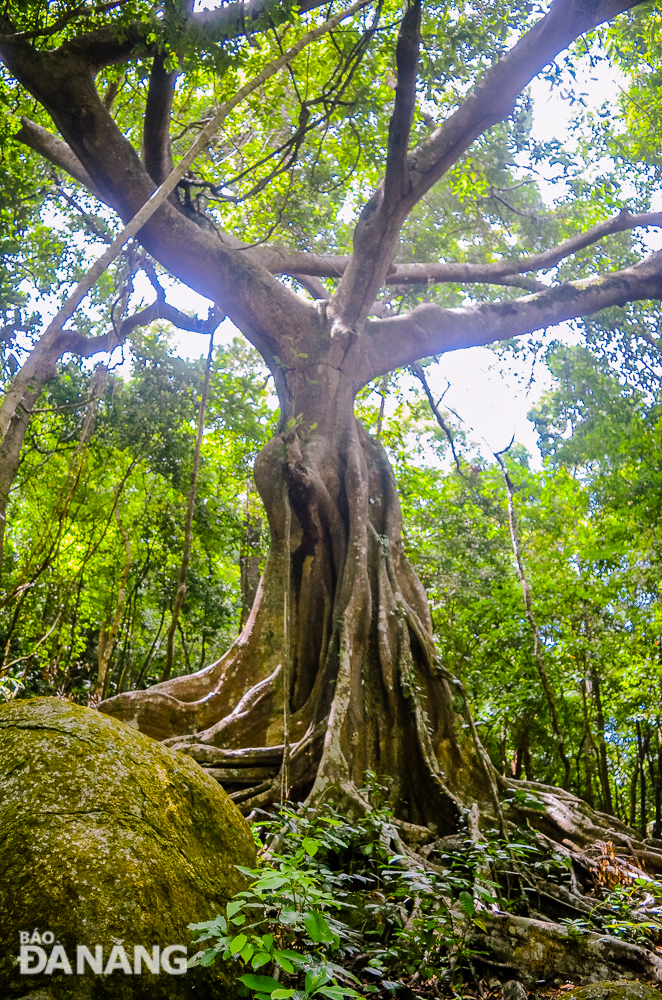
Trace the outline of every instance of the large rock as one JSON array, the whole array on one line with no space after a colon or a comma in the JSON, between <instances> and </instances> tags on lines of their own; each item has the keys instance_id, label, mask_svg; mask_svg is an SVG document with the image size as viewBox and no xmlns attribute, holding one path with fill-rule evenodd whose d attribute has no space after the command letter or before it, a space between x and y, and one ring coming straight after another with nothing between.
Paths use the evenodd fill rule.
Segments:
<instances>
[{"instance_id":1,"label":"large rock","mask_svg":"<svg viewBox=\"0 0 662 1000\"><path fill-rule=\"evenodd\" d=\"M660 992L652 986L638 981L629 982L621 980L594 983L590 985L566 989L561 995L564 1000L660 1000Z\"/></svg>"},{"instance_id":2,"label":"large rock","mask_svg":"<svg viewBox=\"0 0 662 1000\"><path fill-rule=\"evenodd\" d=\"M188 924L213 918L244 885L235 865L254 866L255 849L248 825L222 789L193 761L112 718L52 697L15 701L0 707L0 996L4 999L36 994L76 1000L215 998L232 995L230 972L221 966L174 975L182 952L173 952L163 961L163 950L176 944L193 952ZM36 930L52 974L21 974L17 961L21 937L37 944ZM102 947L103 971L77 974L77 946L86 946L97 963L96 947ZM135 946L143 946L154 964L153 946L159 946L159 973L133 971ZM29 964L39 963L40 953L29 952Z\"/></svg>"}]
</instances>

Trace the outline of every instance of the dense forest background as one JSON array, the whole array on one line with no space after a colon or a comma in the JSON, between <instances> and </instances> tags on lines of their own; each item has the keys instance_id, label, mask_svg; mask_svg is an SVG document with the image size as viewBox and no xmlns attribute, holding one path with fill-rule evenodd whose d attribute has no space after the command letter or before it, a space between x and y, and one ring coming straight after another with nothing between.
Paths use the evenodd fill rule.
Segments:
<instances>
[{"instance_id":1,"label":"dense forest background","mask_svg":"<svg viewBox=\"0 0 662 1000\"><path fill-rule=\"evenodd\" d=\"M659 383L651 370L614 364L596 348L553 343L546 352L554 384L531 413L545 463L535 471L524 448L515 444L502 457L505 470L454 414L440 409L445 431L434 417L420 383L405 369L364 389L356 413L386 447L394 467L405 518L407 551L429 595L436 637L443 659L468 688L481 738L501 772L566 786L600 810L616 814L642 832L661 836L662 744L660 710L660 460L662 417ZM165 643L181 562L185 516L205 363L176 357L167 324L157 323L135 337L120 372L70 359L62 363L32 419L8 508L2 580L1 695L55 694L83 704L160 681L165 663ZM278 414L268 372L256 351L237 340L214 350L186 594L175 641L175 674L185 674L215 660L229 647L250 610L269 541L251 470L255 456L276 428ZM506 471L510 482L522 567L533 600L528 617L508 517ZM102 657L108 665L102 692L97 683ZM541 654L534 656L533 627L540 631ZM569 767L563 763L556 726Z\"/></svg>"}]
</instances>

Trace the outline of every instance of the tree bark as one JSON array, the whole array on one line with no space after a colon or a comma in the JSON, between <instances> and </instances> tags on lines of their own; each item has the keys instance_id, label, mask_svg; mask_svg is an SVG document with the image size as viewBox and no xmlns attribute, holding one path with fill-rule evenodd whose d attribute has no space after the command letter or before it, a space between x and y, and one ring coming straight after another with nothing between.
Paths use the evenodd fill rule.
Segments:
<instances>
[{"instance_id":1,"label":"tree bark","mask_svg":"<svg viewBox=\"0 0 662 1000\"><path fill-rule=\"evenodd\" d=\"M435 651L425 593L403 552L401 514L393 474L383 449L354 418L352 382L333 368L327 368L325 392L283 372L284 380L306 422L287 428L260 452L254 476L267 512L272 543L252 613L236 643L220 661L193 675L171 680L143 692L126 693L102 703L101 710L139 725L146 733L179 746L202 744L225 749L292 744L287 794L299 798L309 793L317 777L357 789L363 786L366 769L391 778L392 805L406 821L454 832L464 797L488 798L484 768L473 754L463 756L454 709L454 697ZM291 663L289 689L282 689L287 657L283 597L290 581ZM461 770L466 787L461 798L457 786ZM288 732L284 732L283 717L289 716ZM286 521L290 510L289 546Z\"/></svg>"}]
</instances>

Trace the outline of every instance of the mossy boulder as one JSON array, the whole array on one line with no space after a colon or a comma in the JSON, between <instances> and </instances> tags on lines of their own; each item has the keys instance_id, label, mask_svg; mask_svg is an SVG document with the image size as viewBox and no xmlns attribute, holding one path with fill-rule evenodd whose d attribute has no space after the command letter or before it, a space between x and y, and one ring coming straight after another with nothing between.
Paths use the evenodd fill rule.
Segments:
<instances>
[{"instance_id":1,"label":"mossy boulder","mask_svg":"<svg viewBox=\"0 0 662 1000\"><path fill-rule=\"evenodd\" d=\"M112 718L55 698L18 700L0 707L0 997L18 998L43 991L59 1000L135 1000L188 1000L193 997L224 998L234 995L230 971L222 966L170 975L166 968L176 968L181 953L172 954L164 972L133 971L134 947L144 946L152 962L170 945L186 946L193 953L188 923L212 919L244 884L236 865L254 866L255 850L249 827L226 793L193 761ZM49 961L58 942L61 948L49 974L21 973L17 960L22 933L33 939L36 930ZM77 974L77 946L86 946L95 960L101 945L104 969ZM105 972L113 946L117 947L114 971ZM30 953L30 965L39 964L40 953ZM68 974L62 951L73 970ZM120 959L122 948L130 967Z\"/></svg>"},{"instance_id":2,"label":"mossy boulder","mask_svg":"<svg viewBox=\"0 0 662 1000\"><path fill-rule=\"evenodd\" d=\"M614 980L596 983L584 986L580 986L565 990L556 995L564 1000L660 1000L661 994L659 990L648 984L637 981Z\"/></svg>"}]
</instances>

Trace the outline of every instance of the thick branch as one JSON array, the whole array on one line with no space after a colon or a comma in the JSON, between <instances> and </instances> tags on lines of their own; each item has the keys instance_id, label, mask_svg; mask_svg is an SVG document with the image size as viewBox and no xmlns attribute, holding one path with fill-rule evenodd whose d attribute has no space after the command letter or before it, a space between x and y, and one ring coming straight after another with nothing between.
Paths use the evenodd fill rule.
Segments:
<instances>
[{"instance_id":1,"label":"thick branch","mask_svg":"<svg viewBox=\"0 0 662 1000\"><path fill-rule=\"evenodd\" d=\"M43 104L100 191L116 202L121 217L132 220L118 240L140 231L141 242L173 274L211 300L224 303L225 311L269 361L282 352L279 335L289 327L288 336L299 321L307 329L316 315L311 308L277 282L247 254L232 254L236 241L226 241L202 230L165 201L198 152L205 148L230 110L314 41L365 6L368 0L359 1L313 29L268 65L219 109L157 192L153 192L153 182L99 98L89 68L64 46L59 50L39 53L25 43L14 45L5 38L0 43L3 58L16 77ZM103 257L96 263L105 266Z\"/></svg>"},{"instance_id":2,"label":"thick branch","mask_svg":"<svg viewBox=\"0 0 662 1000\"><path fill-rule=\"evenodd\" d=\"M267 30L273 25L268 13L279 4L273 0L236 1L215 9L188 14L180 30L183 46L188 35L199 47L202 35L205 43L215 44ZM149 54L156 55L156 46L144 43L149 22L138 21L123 26L120 32L115 24L109 24L64 42L58 51L75 52L76 56L85 60L87 65L96 72L107 66L127 61L133 57L138 45ZM56 22L47 29L36 32L13 33L5 19L0 20L0 47L4 43L25 42L34 37L54 34L67 22L72 20L71 12L60 19L60 24L56 29ZM297 8L302 15L325 5L326 0L305 0Z\"/></svg>"},{"instance_id":3,"label":"thick branch","mask_svg":"<svg viewBox=\"0 0 662 1000\"><path fill-rule=\"evenodd\" d=\"M500 303L483 303L463 308L445 309L433 304L424 304L401 316L368 322L366 330L368 337L361 347L362 359L360 376L357 387L390 370L413 363L423 357L475 346L481 346L529 333L575 318L589 315L607 307L625 305L628 301L662 297L662 250L631 267L614 273L566 283L543 292Z\"/></svg>"},{"instance_id":4,"label":"thick branch","mask_svg":"<svg viewBox=\"0 0 662 1000\"><path fill-rule=\"evenodd\" d=\"M512 113L519 94L541 70L582 33L634 6L640 0L601 0L591 3L580 0L554 0L548 13L488 72L460 108L423 144L408 157L410 187L397 206L385 202L383 181L362 212L354 233L354 255L333 298L333 309L341 324L352 329L362 326L390 267L402 224L408 213L421 198L486 130Z\"/></svg>"},{"instance_id":5,"label":"thick branch","mask_svg":"<svg viewBox=\"0 0 662 1000\"><path fill-rule=\"evenodd\" d=\"M442 262L391 264L384 280L385 285L433 284L449 282L503 284L543 291L546 287L532 279L517 277L529 272L553 268L564 259L612 234L640 227L662 227L662 212L632 213L625 209L616 215L570 238L550 249L528 257L483 263ZM344 274L352 258L338 255L319 255L302 252L288 254L266 248L262 253L266 264L273 273L296 274L323 277L337 278Z\"/></svg>"},{"instance_id":6,"label":"thick branch","mask_svg":"<svg viewBox=\"0 0 662 1000\"><path fill-rule=\"evenodd\" d=\"M164 55L159 53L153 58L144 119L143 144L143 162L146 169L156 184L160 186L173 169L170 140L170 125L172 104L177 73L167 71L164 64Z\"/></svg>"},{"instance_id":7,"label":"thick branch","mask_svg":"<svg viewBox=\"0 0 662 1000\"><path fill-rule=\"evenodd\" d=\"M43 127L26 117L21 117L21 129L14 135L14 139L26 145L43 156L53 164L63 170L86 187L99 199L108 203L101 195L92 179L70 147L61 139Z\"/></svg>"},{"instance_id":8,"label":"thick branch","mask_svg":"<svg viewBox=\"0 0 662 1000\"><path fill-rule=\"evenodd\" d=\"M421 0L415 0L407 8L399 29L396 51L397 81L393 114L390 118L384 185L383 211L388 212L409 194L411 184L407 163L407 152L415 108L417 69L420 40L421 10Z\"/></svg>"}]
</instances>

